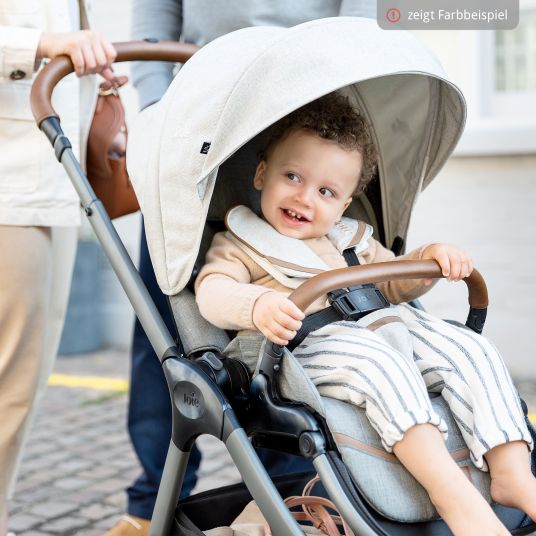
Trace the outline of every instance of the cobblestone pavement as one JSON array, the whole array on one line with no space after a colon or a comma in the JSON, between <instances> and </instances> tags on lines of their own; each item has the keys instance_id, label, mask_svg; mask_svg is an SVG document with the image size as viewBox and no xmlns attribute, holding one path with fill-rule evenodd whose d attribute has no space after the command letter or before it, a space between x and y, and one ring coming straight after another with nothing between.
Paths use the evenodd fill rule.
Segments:
<instances>
[{"instance_id":1,"label":"cobblestone pavement","mask_svg":"<svg viewBox=\"0 0 536 536\"><path fill-rule=\"evenodd\" d=\"M10 529L20 536L70 535L91 536L102 535L125 510L126 503L124 490L139 472L138 463L129 441L125 426L127 398L126 392L67 387L55 385L49 387L33 429L23 462L10 512ZM60 357L54 372L75 377L95 376L127 378L129 365L127 353L110 350L78 357ZM226 452L215 439L201 438L200 446L205 456L196 492L239 480L238 474Z\"/></svg>"},{"instance_id":2,"label":"cobblestone pavement","mask_svg":"<svg viewBox=\"0 0 536 536\"><path fill-rule=\"evenodd\" d=\"M125 427L127 396L125 392L60 386L56 385L49 388L34 427L22 466L14 500L11 506L10 528L19 536L71 535L90 536L102 535L125 510L125 488L139 472L138 464L129 442ZM92 376L124 378L128 376L128 356L126 352L108 351L76 357L65 357L58 359L55 372L75 377ZM199 444L204 456L196 492L239 480L238 474L225 450L217 440L202 437ZM517 385L532 411L536 411L536 383L521 382Z\"/></svg>"}]
</instances>

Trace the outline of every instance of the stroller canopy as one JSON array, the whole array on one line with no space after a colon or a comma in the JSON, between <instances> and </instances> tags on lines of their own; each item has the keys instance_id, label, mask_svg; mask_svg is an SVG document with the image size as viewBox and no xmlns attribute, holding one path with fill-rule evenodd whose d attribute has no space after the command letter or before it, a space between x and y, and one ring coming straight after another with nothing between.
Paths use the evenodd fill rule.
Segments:
<instances>
[{"instance_id":1,"label":"stroller canopy","mask_svg":"<svg viewBox=\"0 0 536 536\"><path fill-rule=\"evenodd\" d=\"M258 27L243 29L217 39L200 50L180 71L161 101L142 112L130 129L127 164L144 216L149 248L158 282L163 292L169 295L177 294L188 282L198 251L219 168L229 157L277 120L305 104L333 91L342 89L368 120L379 152L378 170L382 197L383 226L387 245L397 236L405 239L412 207L420 190L434 178L456 145L465 123L465 103L460 91L446 80L442 67L416 37L403 31L383 31L373 20L347 17L316 20L290 28Z\"/></svg>"}]
</instances>

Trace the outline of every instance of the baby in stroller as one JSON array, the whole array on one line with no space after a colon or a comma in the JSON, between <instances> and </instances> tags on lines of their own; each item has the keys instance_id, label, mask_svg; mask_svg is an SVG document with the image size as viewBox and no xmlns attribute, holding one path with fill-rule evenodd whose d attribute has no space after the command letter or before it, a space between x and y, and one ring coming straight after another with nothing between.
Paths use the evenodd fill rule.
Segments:
<instances>
[{"instance_id":1,"label":"baby in stroller","mask_svg":"<svg viewBox=\"0 0 536 536\"><path fill-rule=\"evenodd\" d=\"M478 468L490 471L492 499L502 504L519 508L536 521L536 480L531 473L528 452L533 446L515 390L500 355L488 340L466 329L442 321L405 303L419 297L430 287L431 281L412 280L386 283L377 286L391 304L355 321L329 316L304 335L293 352L321 394L364 407L386 450L392 451L428 493L437 510L455 534L495 534L510 534L453 460L445 447L446 424L432 408L427 391L441 393L450 407ZM375 151L365 120L357 114L344 96L332 93L294 111L273 126L252 183L261 193L261 218L245 207L234 207L226 217L227 232L216 234L207 255L207 262L196 279L196 299L203 316L218 327L230 330L258 330L275 344L288 345L301 329L304 314L288 297L297 275L344 267L349 263L369 263L393 260L395 255L373 239L371 226L342 216L355 194L363 190L374 174ZM443 275L452 281L463 279L472 272L472 259L459 248L445 244L430 244L397 258L410 260L433 259L440 264ZM313 302L305 314L321 315L338 296L334 295ZM388 340L376 332L377 327L391 322L399 335Z\"/></svg>"}]
</instances>

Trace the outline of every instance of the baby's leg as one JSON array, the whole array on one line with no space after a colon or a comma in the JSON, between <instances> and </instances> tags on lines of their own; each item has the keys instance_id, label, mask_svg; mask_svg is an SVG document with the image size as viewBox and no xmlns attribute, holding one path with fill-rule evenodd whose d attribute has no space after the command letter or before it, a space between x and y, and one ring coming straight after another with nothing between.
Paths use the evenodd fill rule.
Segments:
<instances>
[{"instance_id":1,"label":"baby's leg","mask_svg":"<svg viewBox=\"0 0 536 536\"><path fill-rule=\"evenodd\" d=\"M416 424L430 423L440 428L443 433L447 432L445 423L432 408L425 385L411 358L406 358L391 347L376 332L357 326L354 322L332 324L310 334L293 352L305 371L318 389L321 395L345 401L364 408L369 421L378 433L386 450L390 453L394 444L401 440L405 432Z\"/></svg>"},{"instance_id":2,"label":"baby's leg","mask_svg":"<svg viewBox=\"0 0 536 536\"><path fill-rule=\"evenodd\" d=\"M405 306L398 306L398 310L413 336L414 359L429 390L441 393L448 404L471 453L472 460L479 469L487 470L484 455L496 446L515 441L521 441L532 448L532 439L526 425L516 389L498 352L491 342L470 330L452 325L421 311ZM528 449L525 453L528 459Z\"/></svg>"},{"instance_id":3,"label":"baby's leg","mask_svg":"<svg viewBox=\"0 0 536 536\"><path fill-rule=\"evenodd\" d=\"M533 445L520 404L518 395L500 355L491 342L476 333L451 325L408 307L400 307L401 314L414 336L414 357L429 388L441 392L451 408L469 447L475 465L485 471L488 465L492 482L490 493L495 501L505 505L519 508L536 521L536 480L531 472L529 450Z\"/></svg>"},{"instance_id":4,"label":"baby's leg","mask_svg":"<svg viewBox=\"0 0 536 536\"><path fill-rule=\"evenodd\" d=\"M488 536L497 535L505 536L510 534L478 491L466 477L451 457L437 428L428 424L414 426L405 433L403 439L394 446L393 451L400 461L426 490L438 512L456 536L473 536L479 534Z\"/></svg>"},{"instance_id":5,"label":"baby's leg","mask_svg":"<svg viewBox=\"0 0 536 536\"><path fill-rule=\"evenodd\" d=\"M527 444L523 441L515 441L496 446L485 454L491 477L491 495L495 501L506 506L515 507L526 513L532 520L536 522L536 478L532 475L527 449Z\"/></svg>"},{"instance_id":6,"label":"baby's leg","mask_svg":"<svg viewBox=\"0 0 536 536\"><path fill-rule=\"evenodd\" d=\"M411 360L398 353L375 332L358 327L354 324L334 324L312 334L293 352L317 387L321 394L364 406L371 423L378 432L386 449L395 453L406 467L427 491L439 512L456 535L507 535L508 533L486 502L461 471L448 453L440 430L446 432L445 424L433 410L423 381Z\"/></svg>"}]
</instances>

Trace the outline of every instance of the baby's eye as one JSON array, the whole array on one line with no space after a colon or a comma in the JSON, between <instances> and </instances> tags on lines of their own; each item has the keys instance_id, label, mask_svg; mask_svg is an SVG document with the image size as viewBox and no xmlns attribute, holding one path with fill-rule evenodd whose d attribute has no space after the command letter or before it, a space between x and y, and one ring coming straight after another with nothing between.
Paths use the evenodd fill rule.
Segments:
<instances>
[{"instance_id":1,"label":"baby's eye","mask_svg":"<svg viewBox=\"0 0 536 536\"><path fill-rule=\"evenodd\" d=\"M300 179L299 176L291 172L289 172L288 174L287 172L287 177L290 181L295 182L299 182Z\"/></svg>"},{"instance_id":2,"label":"baby's eye","mask_svg":"<svg viewBox=\"0 0 536 536\"><path fill-rule=\"evenodd\" d=\"M329 197L334 197L334 195L335 195L333 191L327 188L323 187L319 189L319 191L322 196Z\"/></svg>"}]
</instances>

